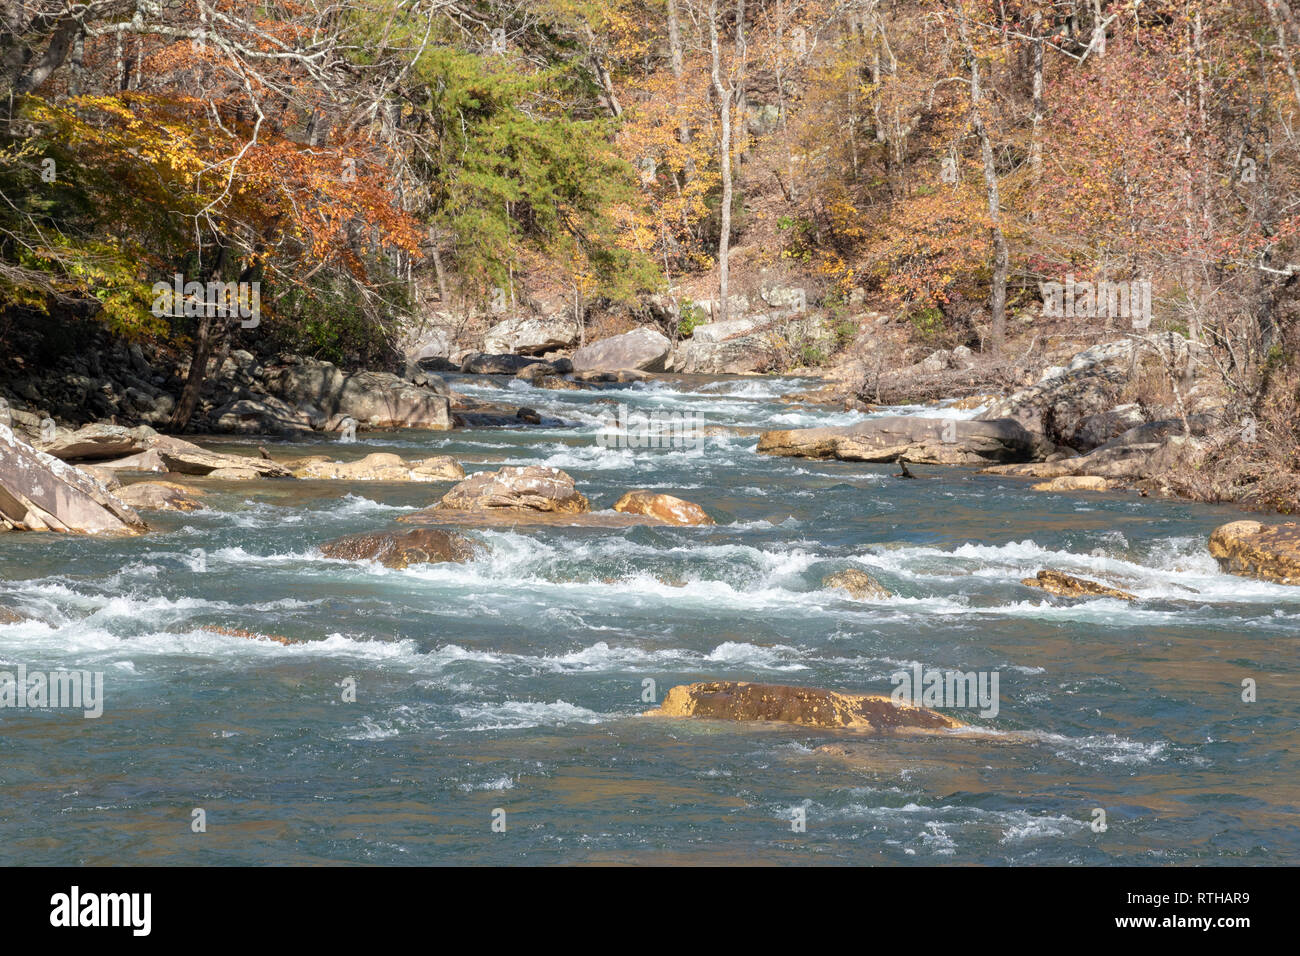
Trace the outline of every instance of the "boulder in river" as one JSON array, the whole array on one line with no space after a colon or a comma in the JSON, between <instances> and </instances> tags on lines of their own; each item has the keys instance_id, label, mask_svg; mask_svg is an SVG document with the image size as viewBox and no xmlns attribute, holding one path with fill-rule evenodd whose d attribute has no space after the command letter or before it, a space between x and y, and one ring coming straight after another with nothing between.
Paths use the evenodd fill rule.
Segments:
<instances>
[{"instance_id":1,"label":"boulder in river","mask_svg":"<svg viewBox=\"0 0 1300 956\"><path fill-rule=\"evenodd\" d=\"M728 681L714 681L672 687L658 708L647 712L646 716L711 718L741 721L778 721L817 727L858 729L877 732L902 729L941 730L965 726L962 722L930 709L897 703L888 696L845 693L815 688Z\"/></svg>"},{"instance_id":2,"label":"boulder in river","mask_svg":"<svg viewBox=\"0 0 1300 956\"><path fill-rule=\"evenodd\" d=\"M465 477L464 469L454 458L442 456L407 462L397 455L388 453L373 453L353 462L332 461L324 458L311 459L297 465L292 473L299 479L325 480L420 481L456 481Z\"/></svg>"},{"instance_id":3,"label":"boulder in river","mask_svg":"<svg viewBox=\"0 0 1300 956\"><path fill-rule=\"evenodd\" d=\"M825 576L822 581L822 587L839 589L848 592L856 600L881 600L891 597L890 592L879 583L872 575L857 569L848 569Z\"/></svg>"},{"instance_id":4,"label":"boulder in river","mask_svg":"<svg viewBox=\"0 0 1300 956\"><path fill-rule=\"evenodd\" d=\"M437 508L473 511L495 509L565 513L583 513L591 511L588 499L577 491L572 476L551 466L506 466L496 472L480 472L454 486L438 503Z\"/></svg>"},{"instance_id":5,"label":"boulder in river","mask_svg":"<svg viewBox=\"0 0 1300 956\"><path fill-rule=\"evenodd\" d=\"M903 416L872 418L849 426L767 431L760 436L757 451L780 456L874 462L888 462L903 458L912 463L970 465L1022 461L1031 457L1035 449L1035 441L1018 423L1007 419L991 421L964 421Z\"/></svg>"},{"instance_id":6,"label":"boulder in river","mask_svg":"<svg viewBox=\"0 0 1300 956\"><path fill-rule=\"evenodd\" d=\"M117 492L118 498L136 509L147 510L180 511L188 512L204 508L203 503L197 499L203 496L203 491L176 482L164 481L145 481L130 485Z\"/></svg>"},{"instance_id":7,"label":"boulder in river","mask_svg":"<svg viewBox=\"0 0 1300 956\"><path fill-rule=\"evenodd\" d=\"M625 493L613 506L616 512L653 516L668 524L691 526L714 525L714 520L697 504L670 495L650 492L645 490L636 490Z\"/></svg>"},{"instance_id":8,"label":"boulder in river","mask_svg":"<svg viewBox=\"0 0 1300 956\"><path fill-rule=\"evenodd\" d=\"M110 492L94 477L50 455L41 452L17 438L9 427L0 425L0 526L18 530L89 533L134 534L147 530L145 523L133 509Z\"/></svg>"},{"instance_id":9,"label":"boulder in river","mask_svg":"<svg viewBox=\"0 0 1300 956\"><path fill-rule=\"evenodd\" d=\"M1300 526L1293 522L1270 526L1251 520L1241 520L1222 525L1215 529L1209 540L1209 552L1217 561L1221 569L1229 573L1289 585L1300 585Z\"/></svg>"},{"instance_id":10,"label":"boulder in river","mask_svg":"<svg viewBox=\"0 0 1300 956\"><path fill-rule=\"evenodd\" d=\"M269 459L210 452L194 444L175 437L160 435L151 440L151 448L169 471L181 474L200 476L210 475L215 478L228 478L245 477L245 473L252 473L247 477L290 477L290 471L282 465Z\"/></svg>"},{"instance_id":11,"label":"boulder in river","mask_svg":"<svg viewBox=\"0 0 1300 956\"><path fill-rule=\"evenodd\" d=\"M1032 485L1033 490L1053 492L1092 491L1106 491L1121 487L1122 483L1114 479L1095 475L1065 475Z\"/></svg>"},{"instance_id":12,"label":"boulder in river","mask_svg":"<svg viewBox=\"0 0 1300 956\"><path fill-rule=\"evenodd\" d=\"M410 531L387 531L349 535L327 542L319 547L325 557L347 560L373 560L391 568L404 568L414 564L470 561L483 549L472 539L457 533L438 529L423 528Z\"/></svg>"},{"instance_id":13,"label":"boulder in river","mask_svg":"<svg viewBox=\"0 0 1300 956\"><path fill-rule=\"evenodd\" d=\"M1133 594L1092 581L1049 569L1038 571L1035 578L1022 579L1021 583L1026 586L1043 589L1052 594L1069 598L1106 597L1130 601L1138 599Z\"/></svg>"},{"instance_id":14,"label":"boulder in river","mask_svg":"<svg viewBox=\"0 0 1300 956\"><path fill-rule=\"evenodd\" d=\"M612 372L622 370L663 371L672 349L671 341L660 332L646 326L589 344L575 351L572 357L574 372L601 371Z\"/></svg>"},{"instance_id":15,"label":"boulder in river","mask_svg":"<svg viewBox=\"0 0 1300 956\"><path fill-rule=\"evenodd\" d=\"M0 606L0 625L7 624L19 623L25 620L24 616L6 607Z\"/></svg>"}]
</instances>

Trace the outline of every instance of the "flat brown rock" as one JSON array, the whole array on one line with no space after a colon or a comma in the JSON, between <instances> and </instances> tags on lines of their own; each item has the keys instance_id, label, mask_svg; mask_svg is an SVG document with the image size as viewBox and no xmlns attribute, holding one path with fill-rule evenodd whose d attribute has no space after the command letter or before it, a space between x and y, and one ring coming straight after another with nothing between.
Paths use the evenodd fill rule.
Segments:
<instances>
[{"instance_id":1,"label":"flat brown rock","mask_svg":"<svg viewBox=\"0 0 1300 956\"><path fill-rule=\"evenodd\" d=\"M1258 521L1242 520L1223 525L1215 529L1209 540L1209 550L1222 570L1232 574L1290 585L1300 585L1300 526L1293 522L1268 527Z\"/></svg>"},{"instance_id":2,"label":"flat brown rock","mask_svg":"<svg viewBox=\"0 0 1300 956\"><path fill-rule=\"evenodd\" d=\"M465 562L473 559L484 550L477 542L456 533L437 529L418 529L410 531L385 531L350 535L322 544L319 551L326 557L347 560L375 560L390 568L404 568L414 564L452 562Z\"/></svg>"},{"instance_id":3,"label":"flat brown rock","mask_svg":"<svg viewBox=\"0 0 1300 956\"><path fill-rule=\"evenodd\" d=\"M442 456L407 462L398 455L387 453L374 453L352 462L332 461L322 455L285 465L293 468L294 476L301 479L326 480L364 480L390 482L409 481L457 481L466 477L463 467L453 458Z\"/></svg>"},{"instance_id":4,"label":"flat brown rock","mask_svg":"<svg viewBox=\"0 0 1300 956\"><path fill-rule=\"evenodd\" d=\"M907 729L940 730L962 727L962 722L932 710L896 703L888 696L844 693L815 688L726 681L715 681L675 686L669 691L660 707L647 712L645 716L711 718L741 721L776 721L818 727L855 729L876 732Z\"/></svg>"},{"instance_id":5,"label":"flat brown rock","mask_svg":"<svg viewBox=\"0 0 1300 956\"><path fill-rule=\"evenodd\" d=\"M1121 487L1121 483L1113 479L1101 476L1089 475L1067 475L1054 478L1050 480L1037 483L1032 486L1032 490L1052 492L1093 491L1108 491Z\"/></svg>"},{"instance_id":6,"label":"flat brown rock","mask_svg":"<svg viewBox=\"0 0 1300 956\"><path fill-rule=\"evenodd\" d=\"M1051 570L1042 570L1033 578L1022 579L1021 583L1026 586L1040 588L1059 596L1072 598L1093 597L1108 597L1131 601L1138 599L1133 594L1086 579Z\"/></svg>"}]
</instances>

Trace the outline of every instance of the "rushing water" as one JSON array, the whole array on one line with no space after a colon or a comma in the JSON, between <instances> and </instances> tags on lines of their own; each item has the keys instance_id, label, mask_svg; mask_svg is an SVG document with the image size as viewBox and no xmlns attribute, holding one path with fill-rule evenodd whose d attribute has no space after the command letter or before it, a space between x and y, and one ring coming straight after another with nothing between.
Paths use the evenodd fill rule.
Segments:
<instances>
[{"instance_id":1,"label":"rushing water","mask_svg":"<svg viewBox=\"0 0 1300 956\"><path fill-rule=\"evenodd\" d=\"M276 454L453 454L470 472L532 462L563 467L601 510L630 488L660 489L700 503L720 521L711 528L473 530L492 550L479 562L395 569L321 558L315 546L340 534L379 528L438 499L448 485L305 482L205 483L212 511L151 515L155 533L130 539L0 535L0 603L32 617L0 628L3 669L103 671L105 713L0 709L0 863L992 863L1300 863L1300 667L1300 590L1221 574L1204 548L1208 532L1237 511L1121 494L1055 495L972 470L916 466L917 482L893 479L896 467L757 456L757 429L846 423L864 417L781 401L809 383L785 378L656 383L601 391L555 392L465 378L453 384L474 397L534 407L564 427L363 434L356 444L271 445ZM880 738L793 726L644 718L643 686L733 678L889 694L891 673L913 666L1000 674L1000 712L991 720L960 712L978 731ZM599 416L616 400L637 408L695 412L731 432L710 437L703 451L603 448ZM1101 579L1138 594L1140 601L1057 601L1017 583L1045 566ZM828 572L867 569L897 596L867 603L820 586ZM302 639L293 647L202 631L210 624ZM1257 681L1258 702L1242 702L1242 679ZM192 832L194 808L205 810L207 832ZM1105 810L1107 830L1093 831L1094 808ZM505 810L506 832L491 829L495 809ZM347 679L356 681L356 703L343 701Z\"/></svg>"}]
</instances>

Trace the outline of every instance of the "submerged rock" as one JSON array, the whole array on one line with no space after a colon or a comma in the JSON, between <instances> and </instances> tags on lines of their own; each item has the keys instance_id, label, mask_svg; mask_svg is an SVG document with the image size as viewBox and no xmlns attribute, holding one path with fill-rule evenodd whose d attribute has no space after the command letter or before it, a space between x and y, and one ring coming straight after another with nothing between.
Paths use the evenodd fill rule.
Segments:
<instances>
[{"instance_id":1,"label":"submerged rock","mask_svg":"<svg viewBox=\"0 0 1300 956\"><path fill-rule=\"evenodd\" d=\"M645 716L692 717L746 721L778 721L818 727L859 729L877 732L902 729L938 730L964 726L963 722L929 709L896 703L888 696L844 693L815 688L727 681L717 681L674 686L658 708L647 712Z\"/></svg>"},{"instance_id":2,"label":"submerged rock","mask_svg":"<svg viewBox=\"0 0 1300 956\"><path fill-rule=\"evenodd\" d=\"M471 539L457 533L434 529L418 529L411 531L385 531L350 535L330 541L320 546L321 553L326 557L347 560L373 560L391 568L404 568L414 564L470 561L482 551L482 546Z\"/></svg>"},{"instance_id":3,"label":"submerged rock","mask_svg":"<svg viewBox=\"0 0 1300 956\"><path fill-rule=\"evenodd\" d=\"M965 421L898 416L888 416L864 421L849 426L767 431L760 436L758 452L782 456L872 462L888 462L903 458L913 463L984 465L994 462L1024 461L1034 454L1036 445L1031 435L1017 423L1008 419L985 421Z\"/></svg>"},{"instance_id":4,"label":"submerged rock","mask_svg":"<svg viewBox=\"0 0 1300 956\"><path fill-rule=\"evenodd\" d=\"M0 526L15 530L87 533L134 534L147 530L145 523L131 507L113 494L96 478L50 455L41 452L17 438L9 427L0 424Z\"/></svg>"},{"instance_id":5,"label":"submerged rock","mask_svg":"<svg viewBox=\"0 0 1300 956\"><path fill-rule=\"evenodd\" d=\"M572 477L555 467L531 466L507 466L496 472L481 472L457 484L441 500L435 508L461 510L510 509L515 510L567 513L583 513L591 511L588 499L577 491Z\"/></svg>"},{"instance_id":6,"label":"submerged rock","mask_svg":"<svg viewBox=\"0 0 1300 956\"><path fill-rule=\"evenodd\" d=\"M5 624L19 623L27 619L22 615L4 606L0 606L0 625Z\"/></svg>"},{"instance_id":7,"label":"submerged rock","mask_svg":"<svg viewBox=\"0 0 1300 956\"><path fill-rule=\"evenodd\" d=\"M854 598L860 600L879 600L891 597L891 593L878 582L872 575L857 569L848 569L825 576L822 581L822 587L840 589L846 591Z\"/></svg>"},{"instance_id":8,"label":"submerged rock","mask_svg":"<svg viewBox=\"0 0 1300 956\"><path fill-rule=\"evenodd\" d=\"M274 642L286 646L303 642L279 635L261 634L242 629L219 626L200 626L198 630L225 636L239 637L244 639Z\"/></svg>"},{"instance_id":9,"label":"submerged rock","mask_svg":"<svg viewBox=\"0 0 1300 956\"><path fill-rule=\"evenodd\" d=\"M205 507L199 499L205 492L182 484L166 481L147 481L130 485L118 492L118 497L134 508L146 510L182 511L187 512L201 509Z\"/></svg>"},{"instance_id":10,"label":"submerged rock","mask_svg":"<svg viewBox=\"0 0 1300 956\"><path fill-rule=\"evenodd\" d=\"M616 512L653 516L668 524L691 526L714 525L714 521L698 504L665 494L660 494L642 490L626 492L613 506Z\"/></svg>"},{"instance_id":11,"label":"submerged rock","mask_svg":"<svg viewBox=\"0 0 1300 956\"><path fill-rule=\"evenodd\" d=\"M1044 589L1048 592L1059 596L1071 598L1094 597L1108 597L1131 601L1138 599L1133 594L1089 580L1052 570L1042 570L1033 578L1022 579L1021 583L1026 586Z\"/></svg>"},{"instance_id":12,"label":"submerged rock","mask_svg":"<svg viewBox=\"0 0 1300 956\"><path fill-rule=\"evenodd\" d=\"M1242 520L1222 525L1215 529L1209 540L1209 550L1222 570L1232 574L1290 585L1300 585L1300 526L1293 522L1268 527L1258 521Z\"/></svg>"}]
</instances>

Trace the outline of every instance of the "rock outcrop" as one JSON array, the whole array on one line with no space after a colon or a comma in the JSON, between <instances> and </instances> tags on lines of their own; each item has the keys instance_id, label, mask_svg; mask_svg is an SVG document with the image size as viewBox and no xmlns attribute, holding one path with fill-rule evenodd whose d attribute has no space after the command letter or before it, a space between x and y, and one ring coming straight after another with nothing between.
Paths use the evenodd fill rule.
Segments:
<instances>
[{"instance_id":1,"label":"rock outcrop","mask_svg":"<svg viewBox=\"0 0 1300 956\"><path fill-rule=\"evenodd\" d=\"M902 458L909 462L964 465L986 465L992 462L1026 461L1035 453L1035 440L1021 426L1012 420L967 421L896 416L867 419L855 425L763 432L758 443L758 452L782 456L873 462L889 462Z\"/></svg>"},{"instance_id":2,"label":"rock outcrop","mask_svg":"<svg viewBox=\"0 0 1300 956\"><path fill-rule=\"evenodd\" d=\"M1100 410L1113 409L1116 398L1129 377L1135 346L1129 339L1097 345L1076 354L1067 366L1048 369L1035 384L993 402L978 416L978 420L1012 419L1036 437L1052 444L1068 444L1072 441L1082 441L1077 450L1085 451L1095 446L1086 444L1097 436L1097 421L1093 418Z\"/></svg>"},{"instance_id":3,"label":"rock outcrop","mask_svg":"<svg viewBox=\"0 0 1300 956\"><path fill-rule=\"evenodd\" d=\"M578 339L578 330L575 322L571 316L538 317L526 316L506 320L495 325L487 334L484 340L484 349L489 352L536 355L574 345Z\"/></svg>"},{"instance_id":4,"label":"rock outcrop","mask_svg":"<svg viewBox=\"0 0 1300 956\"><path fill-rule=\"evenodd\" d=\"M39 451L17 438L9 427L0 425L0 526L13 530L71 532L97 534L135 534L147 530L145 523L133 509L110 492L94 477L54 457Z\"/></svg>"},{"instance_id":5,"label":"rock outcrop","mask_svg":"<svg viewBox=\"0 0 1300 956\"><path fill-rule=\"evenodd\" d=\"M472 560L482 552L482 546L464 535L439 529L422 528L410 531L387 531L349 535L321 544L320 551L326 557L352 561L368 560L377 561L386 567L400 569L416 564L451 562L461 563Z\"/></svg>"},{"instance_id":6,"label":"rock outcrop","mask_svg":"<svg viewBox=\"0 0 1300 956\"><path fill-rule=\"evenodd\" d=\"M293 363L266 370L263 379L267 391L293 406L311 406L330 418L351 417L361 424L378 429L411 427L436 430L449 429L451 425L449 390L443 381L435 376L426 376L427 386L418 386L394 374L370 371L349 374L329 363L295 357Z\"/></svg>"},{"instance_id":7,"label":"rock outcrop","mask_svg":"<svg viewBox=\"0 0 1300 956\"><path fill-rule=\"evenodd\" d=\"M871 575L858 569L848 569L825 576L822 581L823 587L843 590L856 600L881 600L889 598L892 594Z\"/></svg>"},{"instance_id":8,"label":"rock outcrop","mask_svg":"<svg viewBox=\"0 0 1300 956\"><path fill-rule=\"evenodd\" d=\"M572 477L555 467L531 466L507 466L496 472L480 472L461 482L448 491L438 504L436 509L473 511L499 509L563 513L583 513L591 511L588 499L577 491Z\"/></svg>"},{"instance_id":9,"label":"rock outcrop","mask_svg":"<svg viewBox=\"0 0 1300 956\"><path fill-rule=\"evenodd\" d=\"M876 732L909 729L935 731L965 726L960 721L929 709L896 703L888 696L856 694L804 687L725 681L714 681L672 687L658 708L647 712L645 716L707 718L740 721L777 721L817 727L854 729Z\"/></svg>"},{"instance_id":10,"label":"rock outcrop","mask_svg":"<svg viewBox=\"0 0 1300 956\"><path fill-rule=\"evenodd\" d=\"M666 524L690 526L714 525L715 521L697 504L670 495L641 490L626 492L613 506L616 512L653 516Z\"/></svg>"},{"instance_id":11,"label":"rock outcrop","mask_svg":"<svg viewBox=\"0 0 1300 956\"><path fill-rule=\"evenodd\" d=\"M1089 580L1052 570L1042 570L1033 578L1022 579L1021 583L1026 586L1042 589L1054 595L1070 598L1107 597L1130 601L1138 599L1133 594Z\"/></svg>"},{"instance_id":12,"label":"rock outcrop","mask_svg":"<svg viewBox=\"0 0 1300 956\"><path fill-rule=\"evenodd\" d=\"M1209 540L1209 551L1224 572L1289 585L1300 585L1300 525L1293 522L1270 526L1251 520L1241 520L1222 525L1215 529Z\"/></svg>"},{"instance_id":13,"label":"rock outcrop","mask_svg":"<svg viewBox=\"0 0 1300 956\"><path fill-rule=\"evenodd\" d=\"M573 368L576 372L597 371L639 370L656 372L664 370L672 348L670 340L662 334L648 327L643 327L587 345L575 351L572 357Z\"/></svg>"}]
</instances>

